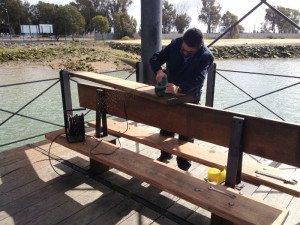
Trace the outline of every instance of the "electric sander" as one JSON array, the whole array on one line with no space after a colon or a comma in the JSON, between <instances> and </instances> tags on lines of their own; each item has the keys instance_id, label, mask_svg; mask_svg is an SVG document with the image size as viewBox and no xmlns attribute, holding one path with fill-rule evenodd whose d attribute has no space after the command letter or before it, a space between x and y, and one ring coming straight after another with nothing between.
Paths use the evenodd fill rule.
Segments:
<instances>
[{"instance_id":1,"label":"electric sander","mask_svg":"<svg viewBox=\"0 0 300 225\"><path fill-rule=\"evenodd\" d=\"M160 97L173 97L174 95L175 94L169 93L165 93L166 87L165 87L168 82L167 78L168 77L164 76L163 75L161 83L157 83L157 85L155 87L155 94Z\"/></svg>"}]
</instances>

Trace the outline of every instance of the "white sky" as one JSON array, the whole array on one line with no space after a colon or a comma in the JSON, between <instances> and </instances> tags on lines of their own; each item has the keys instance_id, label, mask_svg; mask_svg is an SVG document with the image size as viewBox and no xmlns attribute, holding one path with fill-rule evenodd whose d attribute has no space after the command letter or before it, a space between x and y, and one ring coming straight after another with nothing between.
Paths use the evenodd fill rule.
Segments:
<instances>
[{"instance_id":1,"label":"white sky","mask_svg":"<svg viewBox=\"0 0 300 225\"><path fill-rule=\"evenodd\" d=\"M222 15L228 11L238 16L239 20L243 16L261 1L259 0L218 0L222 8L221 14ZM190 27L196 27L202 29L203 32L206 32L206 26L202 24L197 20L198 14L198 10L201 0L169 0L169 2L175 6L180 3L184 2L188 14L192 19ZM265 9L268 7L264 4L263 4L244 20L240 24L245 28L245 32L251 32L255 29L256 30L261 27L261 25L264 21ZM300 11L300 0L266 0L270 5L277 6L283 6L283 7L296 9ZM134 17L138 21L138 25L137 29L139 29L141 14L140 4L141 0L133 0L133 4L129 7L129 14ZM40 1L44 2L57 4L62 5L70 3L73 0L40 0ZM31 0L27 0L32 4L37 4L39 0Z\"/></svg>"}]
</instances>

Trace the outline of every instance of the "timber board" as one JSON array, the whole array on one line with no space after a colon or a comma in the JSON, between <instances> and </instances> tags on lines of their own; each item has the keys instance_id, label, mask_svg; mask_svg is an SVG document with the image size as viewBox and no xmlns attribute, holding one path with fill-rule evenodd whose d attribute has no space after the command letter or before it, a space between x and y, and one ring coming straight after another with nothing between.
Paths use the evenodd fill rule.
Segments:
<instances>
[{"instance_id":1,"label":"timber board","mask_svg":"<svg viewBox=\"0 0 300 225\"><path fill-rule=\"evenodd\" d=\"M139 179L149 183L157 187L181 198L185 199L218 215L235 223L240 224L282 224L289 213L285 210L275 206L266 204L262 201L257 200L245 195L239 195L237 191L218 185L214 185L218 188L227 192L235 193L238 196L234 199L228 199L228 197L219 193L208 190L208 187L212 185L197 177L191 174L156 161L144 156L116 146L105 141L99 142L93 138L87 137L86 142L84 143L69 144L65 138L60 136L56 140L56 142L75 151L79 152L105 164L125 172ZM62 130L50 133L46 135L46 139L53 140ZM200 188L199 192L194 191L195 188ZM234 203L232 206L229 202Z\"/></svg>"},{"instance_id":2,"label":"timber board","mask_svg":"<svg viewBox=\"0 0 300 225\"><path fill-rule=\"evenodd\" d=\"M111 87L124 91L131 93L129 94L140 96L151 100L157 102L164 104L179 104L187 102L194 102L194 98L195 97L183 94L179 94L173 97L157 97L154 90L154 86L152 86L145 84L122 79L120 78L110 76L91 72L79 72L70 72L70 76L76 77Z\"/></svg>"},{"instance_id":3,"label":"timber board","mask_svg":"<svg viewBox=\"0 0 300 225\"><path fill-rule=\"evenodd\" d=\"M152 147L161 150L171 153L196 162L212 167L218 168L222 170L227 163L227 158L228 154L210 149L192 143L176 140L178 139L163 136L158 133L156 133L124 123L113 120L107 119L108 132L113 135L126 138ZM248 160L244 158L242 168L242 178L255 183L262 184L297 197L300 197L300 182L294 185L285 183L285 182L269 177L256 174L255 171L258 170L285 177L291 177L300 181L300 177L290 173L289 174L279 169L257 163L251 160ZM95 127L95 121L87 123L90 127Z\"/></svg>"},{"instance_id":4,"label":"timber board","mask_svg":"<svg viewBox=\"0 0 300 225\"><path fill-rule=\"evenodd\" d=\"M176 105L167 105L152 101L144 98L119 91L106 89L105 92L106 113L137 122L175 132L187 136L196 138L208 142L226 147L229 147L232 120L234 116L245 118L245 124L243 134L243 152L291 165L300 167L300 125L237 113L188 103ZM80 106L94 110L96 109L96 94L97 86L82 84L78 84Z\"/></svg>"}]
</instances>

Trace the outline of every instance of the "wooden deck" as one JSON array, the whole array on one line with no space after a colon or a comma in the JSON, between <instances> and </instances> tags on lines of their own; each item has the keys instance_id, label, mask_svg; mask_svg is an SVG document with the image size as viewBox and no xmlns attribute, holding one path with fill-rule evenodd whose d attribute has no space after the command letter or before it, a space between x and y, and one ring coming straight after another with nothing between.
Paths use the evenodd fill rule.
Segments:
<instances>
[{"instance_id":1,"label":"wooden deck","mask_svg":"<svg viewBox=\"0 0 300 225\"><path fill-rule=\"evenodd\" d=\"M40 147L26 146L0 153L0 224L121 224L125 225L144 224L177 224L158 213L117 192L110 189L97 181L71 169L58 161L52 160L52 164L57 172L66 176L59 176L51 167L47 154L50 144L47 140L33 144ZM192 204L153 187L115 169L111 169L100 176L122 187L171 212L193 224L210 224L210 213ZM287 225L300 225L300 199L263 186L258 186L244 182L245 186L242 191L263 200L288 209L289 215L285 223ZM85 169L89 169L89 159L84 156L53 143L51 153L61 158L69 161ZM120 137L121 146L149 157L155 159L159 156L160 152L155 149ZM256 157L245 155L248 159L256 160L261 163L273 166L292 173L300 174L300 169ZM206 178L208 167L193 162L190 172ZM215 150L228 151L225 148L197 140L196 144L205 145ZM168 164L176 166L175 156ZM138 125L154 131L159 129Z\"/></svg>"}]
</instances>

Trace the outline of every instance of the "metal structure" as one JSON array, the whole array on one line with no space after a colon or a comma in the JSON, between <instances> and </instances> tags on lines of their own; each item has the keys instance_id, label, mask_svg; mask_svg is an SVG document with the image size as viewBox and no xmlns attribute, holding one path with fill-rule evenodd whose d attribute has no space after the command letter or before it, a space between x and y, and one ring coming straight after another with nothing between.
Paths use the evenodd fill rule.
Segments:
<instances>
[{"instance_id":1,"label":"metal structure","mask_svg":"<svg viewBox=\"0 0 300 225\"><path fill-rule=\"evenodd\" d=\"M151 85L155 85L155 77L153 72L150 66L149 61L154 52L159 51L161 48L162 26L162 0L141 0L141 46L142 54L143 70L143 74L142 78L138 81Z\"/></svg>"}]
</instances>

